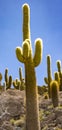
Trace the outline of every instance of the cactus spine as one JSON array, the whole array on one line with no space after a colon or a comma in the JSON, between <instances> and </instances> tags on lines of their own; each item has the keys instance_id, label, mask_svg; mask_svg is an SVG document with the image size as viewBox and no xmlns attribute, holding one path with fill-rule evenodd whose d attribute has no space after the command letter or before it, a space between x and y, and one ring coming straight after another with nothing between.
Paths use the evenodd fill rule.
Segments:
<instances>
[{"instance_id":1,"label":"cactus spine","mask_svg":"<svg viewBox=\"0 0 62 130\"><path fill-rule=\"evenodd\" d=\"M32 53L31 43L30 32L30 9L28 5L26 4L24 4L23 7L23 43L22 48L18 47L16 49L16 54L17 58L20 62L24 63L25 67L25 76L26 92L26 130L40 130L39 115L38 99L37 93L38 93L37 89L36 80L35 67L38 66L41 61L42 47L43 47L42 44L42 40L37 39L35 43L36 44L35 47L35 53L33 58Z\"/></svg>"},{"instance_id":2,"label":"cactus spine","mask_svg":"<svg viewBox=\"0 0 62 130\"><path fill-rule=\"evenodd\" d=\"M48 84L48 89L49 99L50 97L50 84L52 80L52 76L51 67L51 56L49 55L47 55L47 79L45 76L44 81L45 79L46 84Z\"/></svg>"},{"instance_id":3,"label":"cactus spine","mask_svg":"<svg viewBox=\"0 0 62 130\"><path fill-rule=\"evenodd\" d=\"M62 74L61 65L61 61L59 59L57 62L57 66L59 74L60 84L59 86L59 90L62 91Z\"/></svg>"},{"instance_id":4,"label":"cactus spine","mask_svg":"<svg viewBox=\"0 0 62 130\"><path fill-rule=\"evenodd\" d=\"M50 84L50 88L52 101L54 107L57 107L59 103L59 86L57 81L53 80L52 80Z\"/></svg>"}]
</instances>

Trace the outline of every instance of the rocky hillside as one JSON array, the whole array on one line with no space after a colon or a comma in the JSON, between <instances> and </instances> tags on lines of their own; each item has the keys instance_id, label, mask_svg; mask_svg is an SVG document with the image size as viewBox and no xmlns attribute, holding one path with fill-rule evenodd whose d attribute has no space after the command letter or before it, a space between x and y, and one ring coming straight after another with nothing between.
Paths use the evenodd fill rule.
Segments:
<instances>
[{"instance_id":1,"label":"rocky hillside","mask_svg":"<svg viewBox=\"0 0 62 130\"><path fill-rule=\"evenodd\" d=\"M10 89L6 91L0 93L0 130L24 130L25 124L26 106L25 108L25 91L13 90ZM53 108L52 102L51 100L47 98L45 100L45 94L41 95L39 95L39 114L41 126L41 130L62 130L62 92L60 92L59 95L60 97L59 102L59 106L57 108Z\"/></svg>"}]
</instances>

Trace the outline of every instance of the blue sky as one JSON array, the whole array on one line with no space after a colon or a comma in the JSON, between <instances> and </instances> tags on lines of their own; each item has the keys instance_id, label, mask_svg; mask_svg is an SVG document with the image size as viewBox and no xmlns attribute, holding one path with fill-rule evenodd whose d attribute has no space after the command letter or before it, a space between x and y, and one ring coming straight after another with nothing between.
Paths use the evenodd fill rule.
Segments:
<instances>
[{"instance_id":1,"label":"blue sky","mask_svg":"<svg viewBox=\"0 0 62 130\"><path fill-rule=\"evenodd\" d=\"M0 71L3 75L3 82L4 80L4 76L5 70L7 67L9 71L9 75L12 75L13 79L15 79L19 77L18 72L18 68L21 67L22 67L23 75L24 77L24 65L17 60L16 57L15 52L15 48L18 46L22 46L22 6L24 3L28 3L30 7L31 13L31 19L30 23L31 29L31 38L33 50L34 50L34 42L37 37L42 38L43 42L43 56L41 64L36 68L37 84L39 85L43 85L44 83L44 77L47 76L47 72L46 57L49 53L51 55L52 65L52 73L53 75L55 70L56 71L57 70L56 63L57 60L61 60L62 62L62 0L0 0Z\"/></svg>"}]
</instances>

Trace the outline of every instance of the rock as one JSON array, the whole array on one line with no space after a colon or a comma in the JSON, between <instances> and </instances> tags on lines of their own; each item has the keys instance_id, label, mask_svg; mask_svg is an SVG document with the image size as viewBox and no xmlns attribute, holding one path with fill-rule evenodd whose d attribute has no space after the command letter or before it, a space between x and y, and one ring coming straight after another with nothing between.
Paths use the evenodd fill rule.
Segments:
<instances>
[{"instance_id":1,"label":"rock","mask_svg":"<svg viewBox=\"0 0 62 130\"><path fill-rule=\"evenodd\" d=\"M16 130L14 128L9 122L5 121L2 126L2 128L1 126L2 130Z\"/></svg>"},{"instance_id":2,"label":"rock","mask_svg":"<svg viewBox=\"0 0 62 130\"><path fill-rule=\"evenodd\" d=\"M0 95L0 125L1 127L3 123L3 125L2 130L5 130L3 129L8 130L13 130L13 129L10 123L7 122L11 122L10 121L12 118L16 120L20 119L21 116L25 114L24 98L25 92L24 91L14 90L10 90L12 89L8 90L4 92Z\"/></svg>"},{"instance_id":3,"label":"rock","mask_svg":"<svg viewBox=\"0 0 62 130\"><path fill-rule=\"evenodd\" d=\"M25 119L26 114L25 109L26 109L25 102L25 92L24 90L22 91L14 89L15 90L10 89L9 90L3 91L0 95L0 130L23 130L25 127L25 121L26 117ZM61 100L62 96L62 92L59 93L60 97L59 99L60 99L59 103L60 101L60 106L56 107L58 108L53 108L53 106L51 100L52 99L46 99L45 100L44 95L39 95L39 113L41 128L41 130L56 130L57 127L57 130L61 130L62 128L62 104L61 106L62 98ZM15 121L14 123L13 125L13 121Z\"/></svg>"}]
</instances>

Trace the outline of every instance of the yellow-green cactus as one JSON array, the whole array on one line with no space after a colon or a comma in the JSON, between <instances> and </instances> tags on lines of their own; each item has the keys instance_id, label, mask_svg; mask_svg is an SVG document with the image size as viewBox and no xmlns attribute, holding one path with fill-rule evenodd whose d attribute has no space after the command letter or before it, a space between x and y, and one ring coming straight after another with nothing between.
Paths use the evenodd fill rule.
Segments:
<instances>
[{"instance_id":1,"label":"yellow-green cactus","mask_svg":"<svg viewBox=\"0 0 62 130\"><path fill-rule=\"evenodd\" d=\"M23 77L22 76L22 68L19 68L19 78L21 83L20 86L20 90L25 90L25 81Z\"/></svg>"},{"instance_id":2,"label":"yellow-green cactus","mask_svg":"<svg viewBox=\"0 0 62 130\"><path fill-rule=\"evenodd\" d=\"M1 87L2 76L1 72L0 75L0 85Z\"/></svg>"},{"instance_id":3,"label":"yellow-green cactus","mask_svg":"<svg viewBox=\"0 0 62 130\"><path fill-rule=\"evenodd\" d=\"M59 74L60 81L60 85L59 88L60 86L60 91L62 91L62 72L61 65L61 61L59 60L57 60L57 66Z\"/></svg>"},{"instance_id":4,"label":"yellow-green cactus","mask_svg":"<svg viewBox=\"0 0 62 130\"><path fill-rule=\"evenodd\" d=\"M39 114L38 99L37 95L38 95L37 87L36 82L36 78L35 67L38 66L41 61L42 57L42 53L43 47L42 41L41 39L37 39L35 43L35 53L33 58L32 53L31 41L30 34L30 9L28 4L24 4L23 7L23 41L22 48L18 47L16 49L16 56L19 61L23 63L24 63L25 67L25 76L26 92L26 130L40 130Z\"/></svg>"},{"instance_id":5,"label":"yellow-green cactus","mask_svg":"<svg viewBox=\"0 0 62 130\"><path fill-rule=\"evenodd\" d=\"M60 81L59 72L54 72L54 78L58 83L60 87Z\"/></svg>"},{"instance_id":6,"label":"yellow-green cactus","mask_svg":"<svg viewBox=\"0 0 62 130\"><path fill-rule=\"evenodd\" d=\"M15 88L19 90L21 85L21 81L17 79L13 81L13 84L14 88Z\"/></svg>"},{"instance_id":7,"label":"yellow-green cactus","mask_svg":"<svg viewBox=\"0 0 62 130\"><path fill-rule=\"evenodd\" d=\"M52 101L54 107L57 107L59 104L59 85L57 81L53 80L52 80L50 84L50 90Z\"/></svg>"},{"instance_id":8,"label":"yellow-green cactus","mask_svg":"<svg viewBox=\"0 0 62 130\"><path fill-rule=\"evenodd\" d=\"M48 89L49 99L50 97L50 84L52 80L52 76L51 63L51 56L49 55L47 55L47 77L44 78L45 83L48 84Z\"/></svg>"},{"instance_id":9,"label":"yellow-green cactus","mask_svg":"<svg viewBox=\"0 0 62 130\"><path fill-rule=\"evenodd\" d=\"M22 77L22 68L20 66L19 71L19 76L21 82L23 78Z\"/></svg>"},{"instance_id":10,"label":"yellow-green cactus","mask_svg":"<svg viewBox=\"0 0 62 130\"><path fill-rule=\"evenodd\" d=\"M30 36L30 8L28 4L23 4L22 8L23 12L23 29L22 27L23 35L23 41L25 41L27 39L31 39Z\"/></svg>"},{"instance_id":11,"label":"yellow-green cactus","mask_svg":"<svg viewBox=\"0 0 62 130\"><path fill-rule=\"evenodd\" d=\"M12 84L12 76L10 76L12 75L8 76L8 69L5 69L5 76L4 74L6 85L6 89L10 89L10 88Z\"/></svg>"},{"instance_id":12,"label":"yellow-green cactus","mask_svg":"<svg viewBox=\"0 0 62 130\"><path fill-rule=\"evenodd\" d=\"M2 79L2 74L0 72L0 82Z\"/></svg>"}]
</instances>

